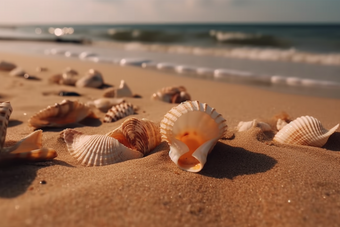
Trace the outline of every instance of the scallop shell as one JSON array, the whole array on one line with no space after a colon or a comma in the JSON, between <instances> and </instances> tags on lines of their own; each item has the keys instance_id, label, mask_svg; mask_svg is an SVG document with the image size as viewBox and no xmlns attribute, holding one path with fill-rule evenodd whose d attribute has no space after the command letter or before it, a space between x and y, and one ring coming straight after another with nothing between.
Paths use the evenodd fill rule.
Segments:
<instances>
[{"instance_id":1,"label":"scallop shell","mask_svg":"<svg viewBox=\"0 0 340 227\"><path fill-rule=\"evenodd\" d=\"M118 89L116 89L116 92L115 97L119 98L120 97L132 97L133 95L131 90L127 84L126 84L124 80L121 80L121 81L120 85Z\"/></svg>"},{"instance_id":2,"label":"scallop shell","mask_svg":"<svg viewBox=\"0 0 340 227\"><path fill-rule=\"evenodd\" d=\"M63 100L60 104L57 103L53 106L48 106L47 108L40 111L29 119L28 122L29 126L36 128L49 127L59 127L67 125L67 124L76 123L88 117L95 117L90 107L84 104L77 101Z\"/></svg>"},{"instance_id":3,"label":"scallop shell","mask_svg":"<svg viewBox=\"0 0 340 227\"><path fill-rule=\"evenodd\" d=\"M62 132L62 134L67 146L67 148L71 155L75 158L82 164L88 166L99 166L112 164L132 159L140 158L144 155L138 151L130 149L122 144L116 139L105 135L85 135L78 131L71 129L67 129Z\"/></svg>"},{"instance_id":4,"label":"scallop shell","mask_svg":"<svg viewBox=\"0 0 340 227\"><path fill-rule=\"evenodd\" d=\"M103 112L106 112L111 108L116 105L118 105L126 101L124 99L110 98L100 98L93 101L89 101L87 104L87 105L92 106L98 109Z\"/></svg>"},{"instance_id":5,"label":"scallop shell","mask_svg":"<svg viewBox=\"0 0 340 227\"><path fill-rule=\"evenodd\" d=\"M149 154L153 149L161 143L161 136L159 126L153 122L149 120L145 119L129 118L122 123L120 127L113 131L106 134L108 136L112 137L116 139L126 146L130 147L130 148L138 151L145 155Z\"/></svg>"},{"instance_id":6,"label":"scallop shell","mask_svg":"<svg viewBox=\"0 0 340 227\"><path fill-rule=\"evenodd\" d=\"M22 68L18 67L14 69L9 72L9 75L15 77L24 77L25 73L26 73Z\"/></svg>"},{"instance_id":7,"label":"scallop shell","mask_svg":"<svg viewBox=\"0 0 340 227\"><path fill-rule=\"evenodd\" d=\"M16 65L12 63L4 61L0 61L0 70L6 71L10 71L16 68Z\"/></svg>"},{"instance_id":8,"label":"scallop shell","mask_svg":"<svg viewBox=\"0 0 340 227\"><path fill-rule=\"evenodd\" d=\"M192 172L199 172L204 166L206 162L208 154L209 154L219 139L223 137L227 129L226 120L213 108L204 103L201 103L197 101L186 101L171 109L164 117L160 125L160 130L163 141L167 141L170 147L169 155L173 162L181 169Z\"/></svg>"},{"instance_id":9,"label":"scallop shell","mask_svg":"<svg viewBox=\"0 0 340 227\"><path fill-rule=\"evenodd\" d=\"M79 87L88 87L97 88L103 85L104 83L103 77L102 77L101 73L93 69L90 69L87 75L81 78L76 82L76 86Z\"/></svg>"},{"instance_id":10,"label":"scallop shell","mask_svg":"<svg viewBox=\"0 0 340 227\"><path fill-rule=\"evenodd\" d=\"M181 86L176 87L174 86L168 86L170 87L165 87L161 89L152 95L151 99L156 100L158 100L170 103L180 103L185 101L189 101L191 98L189 94L186 90L185 87Z\"/></svg>"},{"instance_id":11,"label":"scallop shell","mask_svg":"<svg viewBox=\"0 0 340 227\"><path fill-rule=\"evenodd\" d=\"M118 105L112 107L106 114L104 118L103 122L108 123L117 121L127 116L135 114L135 107L130 103L125 103L125 102Z\"/></svg>"},{"instance_id":12,"label":"scallop shell","mask_svg":"<svg viewBox=\"0 0 340 227\"><path fill-rule=\"evenodd\" d=\"M338 129L339 125L338 124L330 130L326 130L322 125L320 121L313 117L309 116L304 116L296 119L285 126L276 134L273 140L280 143L299 145L304 145L311 146L320 147L324 146L328 139L330 135L334 133Z\"/></svg>"},{"instance_id":13,"label":"scallop shell","mask_svg":"<svg viewBox=\"0 0 340 227\"><path fill-rule=\"evenodd\" d=\"M272 130L270 125L264 122L260 122L255 119L254 120L245 122L242 121L240 122L239 123L236 129L237 129L238 132L246 131L252 128L257 127L261 129L261 130L265 132L266 131L270 131Z\"/></svg>"}]
</instances>

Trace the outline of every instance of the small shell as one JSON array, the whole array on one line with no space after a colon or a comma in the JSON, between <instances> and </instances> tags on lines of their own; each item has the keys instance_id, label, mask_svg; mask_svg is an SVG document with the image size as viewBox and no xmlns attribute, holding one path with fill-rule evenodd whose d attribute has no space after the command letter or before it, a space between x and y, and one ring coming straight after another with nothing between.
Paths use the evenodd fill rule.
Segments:
<instances>
[{"instance_id":1,"label":"small shell","mask_svg":"<svg viewBox=\"0 0 340 227\"><path fill-rule=\"evenodd\" d=\"M124 102L125 102L125 100L120 98L121 99L113 98L100 98L93 101L89 101L87 104L87 105L92 106L98 109L103 112L106 112L111 108L116 105L118 105Z\"/></svg>"},{"instance_id":2,"label":"small shell","mask_svg":"<svg viewBox=\"0 0 340 227\"><path fill-rule=\"evenodd\" d=\"M226 120L213 108L204 103L200 103L197 101L187 101L171 109L164 117L160 125L160 130L163 141L167 141L170 147L169 155L173 162L181 169L192 172L199 172L204 167L207 157L219 139L223 137L227 129Z\"/></svg>"},{"instance_id":3,"label":"small shell","mask_svg":"<svg viewBox=\"0 0 340 227\"><path fill-rule=\"evenodd\" d=\"M14 69L9 72L9 75L15 77L24 77L25 73L26 73L22 68L18 67Z\"/></svg>"},{"instance_id":4,"label":"small shell","mask_svg":"<svg viewBox=\"0 0 340 227\"><path fill-rule=\"evenodd\" d=\"M284 126L286 126L288 123L284 120L279 118L277 121L276 127L279 132Z\"/></svg>"},{"instance_id":5,"label":"small shell","mask_svg":"<svg viewBox=\"0 0 340 227\"><path fill-rule=\"evenodd\" d=\"M133 95L131 90L127 84L126 84L124 80L121 80L121 81L120 85L118 89L116 89L116 93L115 97L119 98L120 97L132 97Z\"/></svg>"},{"instance_id":6,"label":"small shell","mask_svg":"<svg viewBox=\"0 0 340 227\"><path fill-rule=\"evenodd\" d=\"M82 133L72 129L67 129L62 132L62 134L67 146L67 148L71 155L84 165L89 166L99 166L112 164L132 159L140 158L144 155L138 151L130 149L119 142L118 140L108 136L102 135L85 135Z\"/></svg>"},{"instance_id":7,"label":"small shell","mask_svg":"<svg viewBox=\"0 0 340 227\"><path fill-rule=\"evenodd\" d=\"M0 105L0 152L2 149L3 145L5 141L7 129L8 124L10 116L13 110L11 106L10 102L6 101L7 102L1 102Z\"/></svg>"},{"instance_id":8,"label":"small shell","mask_svg":"<svg viewBox=\"0 0 340 227\"><path fill-rule=\"evenodd\" d=\"M328 131L322 125L320 121L313 117L309 116L304 116L296 119L285 126L276 134L273 140L280 143L299 145L305 145L309 146L322 147L327 141L330 135L334 133L338 129L339 123L334 127Z\"/></svg>"},{"instance_id":9,"label":"small shell","mask_svg":"<svg viewBox=\"0 0 340 227\"><path fill-rule=\"evenodd\" d=\"M14 64L9 62L1 61L0 62L0 70L5 71L10 71L16 68L17 66Z\"/></svg>"},{"instance_id":10,"label":"small shell","mask_svg":"<svg viewBox=\"0 0 340 227\"><path fill-rule=\"evenodd\" d=\"M103 97L105 97L110 98L115 97L116 93L116 89L112 87L110 88L108 88L104 90Z\"/></svg>"},{"instance_id":11,"label":"small shell","mask_svg":"<svg viewBox=\"0 0 340 227\"><path fill-rule=\"evenodd\" d=\"M125 102L118 105L112 107L106 114L104 118L103 122L108 123L118 121L118 120L130 115L132 115L135 113L134 106L130 103L125 103Z\"/></svg>"},{"instance_id":12,"label":"small shell","mask_svg":"<svg viewBox=\"0 0 340 227\"><path fill-rule=\"evenodd\" d=\"M47 108L40 111L29 119L28 122L29 126L36 128L49 127L60 127L69 124L78 122L84 119L89 116L93 115L91 108L82 103L76 101L64 100L59 104L57 103L53 106L48 106Z\"/></svg>"},{"instance_id":13,"label":"small shell","mask_svg":"<svg viewBox=\"0 0 340 227\"><path fill-rule=\"evenodd\" d=\"M49 81L50 83L54 83L59 84L59 83L62 79L62 77L63 79L62 74L57 74L53 75L49 77Z\"/></svg>"},{"instance_id":14,"label":"small shell","mask_svg":"<svg viewBox=\"0 0 340 227\"><path fill-rule=\"evenodd\" d=\"M169 87L165 87L161 89L157 92L152 95L151 99L156 100L158 100L170 103L179 103L190 100L191 98L189 94L186 90L185 87L181 86L175 87L171 86Z\"/></svg>"},{"instance_id":15,"label":"small shell","mask_svg":"<svg viewBox=\"0 0 340 227\"><path fill-rule=\"evenodd\" d=\"M75 86L76 83L78 79L76 75L77 74L69 73L64 73L63 72L62 77L59 81L59 84L64 85Z\"/></svg>"},{"instance_id":16,"label":"small shell","mask_svg":"<svg viewBox=\"0 0 340 227\"><path fill-rule=\"evenodd\" d=\"M69 67L67 67L64 71L64 73L72 75L78 75L78 72L75 70Z\"/></svg>"},{"instance_id":17,"label":"small shell","mask_svg":"<svg viewBox=\"0 0 340 227\"><path fill-rule=\"evenodd\" d=\"M240 121L237 127L238 132L246 131L250 129L255 127L259 127L262 131L270 131L272 130L270 125L264 122L260 122L255 119L254 120L246 122Z\"/></svg>"},{"instance_id":18,"label":"small shell","mask_svg":"<svg viewBox=\"0 0 340 227\"><path fill-rule=\"evenodd\" d=\"M140 152L144 155L148 154L157 146L161 143L161 137L158 125L153 122L149 120L145 119L140 120L136 118L129 118L122 123L120 127L113 131L106 134L108 136L115 138L123 144L131 148Z\"/></svg>"},{"instance_id":19,"label":"small shell","mask_svg":"<svg viewBox=\"0 0 340 227\"><path fill-rule=\"evenodd\" d=\"M88 87L97 88L103 85L104 81L102 76L101 73L93 69L90 69L87 75L81 78L76 82L76 86L79 87Z\"/></svg>"}]
</instances>

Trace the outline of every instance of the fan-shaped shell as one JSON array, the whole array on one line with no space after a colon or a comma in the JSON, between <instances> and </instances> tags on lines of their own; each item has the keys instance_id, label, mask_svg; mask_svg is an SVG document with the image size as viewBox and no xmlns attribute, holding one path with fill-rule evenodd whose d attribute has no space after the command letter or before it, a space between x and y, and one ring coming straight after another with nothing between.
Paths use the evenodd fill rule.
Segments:
<instances>
[{"instance_id":1,"label":"fan-shaped shell","mask_svg":"<svg viewBox=\"0 0 340 227\"><path fill-rule=\"evenodd\" d=\"M334 133L338 129L339 123L334 127L328 131L322 125L320 121L313 117L309 116L304 116L296 119L285 126L276 134L273 140L280 143L299 145L305 145L309 146L322 147L327 141L330 135Z\"/></svg>"},{"instance_id":2,"label":"fan-shaped shell","mask_svg":"<svg viewBox=\"0 0 340 227\"><path fill-rule=\"evenodd\" d=\"M182 169L192 172L199 172L204 166L206 162L207 156L211 151L219 139L223 137L227 129L226 121L216 110L205 103L201 103L197 101L187 101L171 109L164 117L160 125L160 130L163 141L167 141L170 147L169 156L176 165Z\"/></svg>"},{"instance_id":3,"label":"fan-shaped shell","mask_svg":"<svg viewBox=\"0 0 340 227\"><path fill-rule=\"evenodd\" d=\"M79 87L88 87L97 88L103 85L104 83L103 77L102 77L101 73L93 69L90 69L87 75L81 78L76 82L76 86Z\"/></svg>"},{"instance_id":4,"label":"fan-shaped shell","mask_svg":"<svg viewBox=\"0 0 340 227\"><path fill-rule=\"evenodd\" d=\"M7 102L1 102L0 105L0 152L2 148L5 141L7 129L8 124L9 120L9 118L13 110L11 106L10 102L6 101Z\"/></svg>"},{"instance_id":5,"label":"fan-shaped shell","mask_svg":"<svg viewBox=\"0 0 340 227\"><path fill-rule=\"evenodd\" d=\"M115 97L119 98L122 97L132 97L133 95L131 90L127 84L126 84L124 80L121 80L121 81L120 85L118 89L116 89L116 93Z\"/></svg>"},{"instance_id":6,"label":"fan-shaped shell","mask_svg":"<svg viewBox=\"0 0 340 227\"><path fill-rule=\"evenodd\" d=\"M252 128L257 127L261 129L261 130L265 132L266 131L270 131L272 130L270 125L264 122L260 122L255 119L254 120L245 122L241 121L241 123L240 121L237 127L238 132L246 131Z\"/></svg>"},{"instance_id":7,"label":"fan-shaped shell","mask_svg":"<svg viewBox=\"0 0 340 227\"><path fill-rule=\"evenodd\" d=\"M62 134L67 146L67 148L71 155L75 158L82 164L88 166L99 166L112 164L132 159L140 158L144 155L138 151L130 149L122 144L116 139L105 135L85 135L82 133L72 129L65 129Z\"/></svg>"},{"instance_id":8,"label":"fan-shaped shell","mask_svg":"<svg viewBox=\"0 0 340 227\"><path fill-rule=\"evenodd\" d=\"M152 95L151 99L156 100L158 100L170 103L179 103L190 100L191 98L189 94L188 92L187 94L186 88L182 86L168 86L170 87L165 87L161 89Z\"/></svg>"},{"instance_id":9,"label":"fan-shaped shell","mask_svg":"<svg viewBox=\"0 0 340 227\"><path fill-rule=\"evenodd\" d=\"M29 126L36 128L49 127L60 127L69 124L78 122L89 116L93 116L94 115L90 107L84 104L77 101L64 100L60 103L57 103L53 106L48 106L47 108L40 111L29 119L28 122Z\"/></svg>"},{"instance_id":10,"label":"fan-shaped shell","mask_svg":"<svg viewBox=\"0 0 340 227\"><path fill-rule=\"evenodd\" d=\"M149 120L145 119L140 120L136 118L129 118L123 122L119 128L105 135L115 138L125 145L140 152L144 155L146 155L150 152L157 146L161 143L161 137L158 125L153 122Z\"/></svg>"},{"instance_id":11,"label":"fan-shaped shell","mask_svg":"<svg viewBox=\"0 0 340 227\"><path fill-rule=\"evenodd\" d=\"M106 114L104 118L103 122L108 123L117 121L127 116L132 115L135 113L134 106L130 103L125 103L125 102L118 105L112 107Z\"/></svg>"}]
</instances>

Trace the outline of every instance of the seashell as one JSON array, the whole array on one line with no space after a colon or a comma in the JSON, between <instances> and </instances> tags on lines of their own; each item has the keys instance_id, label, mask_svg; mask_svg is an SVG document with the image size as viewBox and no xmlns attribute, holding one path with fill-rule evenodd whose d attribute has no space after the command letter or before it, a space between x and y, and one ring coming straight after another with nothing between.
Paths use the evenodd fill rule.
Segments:
<instances>
[{"instance_id":1,"label":"seashell","mask_svg":"<svg viewBox=\"0 0 340 227\"><path fill-rule=\"evenodd\" d=\"M57 103L53 106L48 106L47 108L40 111L29 119L28 122L29 126L36 128L49 127L59 127L64 126L68 124L79 122L87 117L95 117L90 107L84 104L77 101L63 100L60 104Z\"/></svg>"},{"instance_id":2,"label":"seashell","mask_svg":"<svg viewBox=\"0 0 340 227\"><path fill-rule=\"evenodd\" d=\"M115 97L119 98L120 97L132 97L133 95L131 90L127 84L126 84L124 80L121 80L121 81L120 85L118 89L116 89L116 93Z\"/></svg>"},{"instance_id":3,"label":"seashell","mask_svg":"<svg viewBox=\"0 0 340 227\"><path fill-rule=\"evenodd\" d=\"M64 73L72 75L78 75L78 72L70 67L68 67L64 70L63 74Z\"/></svg>"},{"instance_id":4,"label":"seashell","mask_svg":"<svg viewBox=\"0 0 340 227\"><path fill-rule=\"evenodd\" d=\"M10 71L16 68L17 66L15 64L8 62L4 61L0 61L0 70L5 71Z\"/></svg>"},{"instance_id":5,"label":"seashell","mask_svg":"<svg viewBox=\"0 0 340 227\"><path fill-rule=\"evenodd\" d=\"M18 77L24 77L25 73L26 73L22 68L18 67L14 69L9 72L10 77L11 76Z\"/></svg>"},{"instance_id":6,"label":"seashell","mask_svg":"<svg viewBox=\"0 0 340 227\"><path fill-rule=\"evenodd\" d=\"M270 125L264 122L260 122L255 119L254 120L245 122L242 121L240 122L239 123L236 129L237 129L238 132L246 131L250 129L255 127L259 127L262 131L270 131L272 130Z\"/></svg>"},{"instance_id":7,"label":"seashell","mask_svg":"<svg viewBox=\"0 0 340 227\"><path fill-rule=\"evenodd\" d=\"M94 107L98 109L103 112L106 112L111 108L116 105L118 105L126 101L124 99L110 98L98 98L100 99L95 99L97 100L87 102L87 105L90 106Z\"/></svg>"},{"instance_id":8,"label":"seashell","mask_svg":"<svg viewBox=\"0 0 340 227\"><path fill-rule=\"evenodd\" d=\"M156 100L158 100L170 103L180 103L185 101L189 101L191 98L189 94L187 92L185 87L181 86L175 87L177 86L168 86L170 87L165 87L161 89L152 95L151 99Z\"/></svg>"},{"instance_id":9,"label":"seashell","mask_svg":"<svg viewBox=\"0 0 340 227\"><path fill-rule=\"evenodd\" d=\"M276 127L279 132L284 126L286 126L288 123L284 120L279 118L277 121Z\"/></svg>"},{"instance_id":10,"label":"seashell","mask_svg":"<svg viewBox=\"0 0 340 227\"><path fill-rule=\"evenodd\" d=\"M104 81L102 76L101 73L93 69L90 69L87 75L81 78L76 82L76 86L79 87L88 87L97 88L103 85Z\"/></svg>"},{"instance_id":11,"label":"seashell","mask_svg":"<svg viewBox=\"0 0 340 227\"><path fill-rule=\"evenodd\" d=\"M110 88L108 88L104 90L103 97L105 97L110 98L115 97L116 93L116 89L112 87Z\"/></svg>"},{"instance_id":12,"label":"seashell","mask_svg":"<svg viewBox=\"0 0 340 227\"><path fill-rule=\"evenodd\" d=\"M78 79L76 76L76 74L70 73L64 73L63 72L62 77L59 81L59 84L64 85L75 86L76 83Z\"/></svg>"},{"instance_id":13,"label":"seashell","mask_svg":"<svg viewBox=\"0 0 340 227\"><path fill-rule=\"evenodd\" d=\"M130 103L125 103L125 102L118 105L112 107L106 114L104 118L103 122L108 123L117 121L127 116L135 114L135 107Z\"/></svg>"},{"instance_id":14,"label":"seashell","mask_svg":"<svg viewBox=\"0 0 340 227\"><path fill-rule=\"evenodd\" d=\"M303 145L311 146L320 147L324 146L328 139L330 135L334 133L338 129L339 125L338 124L330 130L326 130L322 125L320 121L313 117L309 116L304 116L296 119L285 126L276 134L273 140L277 142L286 144Z\"/></svg>"},{"instance_id":15,"label":"seashell","mask_svg":"<svg viewBox=\"0 0 340 227\"><path fill-rule=\"evenodd\" d=\"M0 105L0 161L12 159L39 160L44 160L56 158L57 154L55 150L47 148L42 148L42 131L38 130L30 134L10 147L3 147L6 135L9 118L12 112L12 108L9 102L2 102Z\"/></svg>"},{"instance_id":16,"label":"seashell","mask_svg":"<svg viewBox=\"0 0 340 227\"><path fill-rule=\"evenodd\" d=\"M59 84L59 83L62 78L62 74L57 74L53 75L49 77L49 81L50 83L54 83Z\"/></svg>"},{"instance_id":17,"label":"seashell","mask_svg":"<svg viewBox=\"0 0 340 227\"><path fill-rule=\"evenodd\" d=\"M106 136L112 137L116 139L121 143L130 148L138 151L145 155L149 154L153 149L161 143L161 136L158 125L151 121L146 119L129 118L122 123L120 127L113 131L106 134Z\"/></svg>"},{"instance_id":18,"label":"seashell","mask_svg":"<svg viewBox=\"0 0 340 227\"><path fill-rule=\"evenodd\" d=\"M192 172L199 172L204 166L206 162L208 154L210 153L219 139L223 137L227 129L226 120L213 108L212 108L205 103L201 103L197 101L186 101L171 109L164 117L160 124L160 130L163 141L167 141L170 147L169 155L172 161L181 169Z\"/></svg>"},{"instance_id":19,"label":"seashell","mask_svg":"<svg viewBox=\"0 0 340 227\"><path fill-rule=\"evenodd\" d=\"M140 158L144 155L140 152L129 148L120 143L117 139L104 135L85 135L78 131L71 129L67 129L62 132L62 135L66 143L67 148L71 155L75 158L82 164L88 166L100 166L112 164L132 159Z\"/></svg>"}]
</instances>

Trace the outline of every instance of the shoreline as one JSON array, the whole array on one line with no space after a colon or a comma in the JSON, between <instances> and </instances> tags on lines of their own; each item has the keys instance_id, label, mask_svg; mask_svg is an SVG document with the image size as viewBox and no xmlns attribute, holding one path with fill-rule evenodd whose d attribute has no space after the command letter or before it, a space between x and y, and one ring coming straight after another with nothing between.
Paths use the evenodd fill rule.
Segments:
<instances>
[{"instance_id":1,"label":"shoreline","mask_svg":"<svg viewBox=\"0 0 340 227\"><path fill-rule=\"evenodd\" d=\"M62 58L49 58L41 56L2 53L2 59L16 64L41 79L36 81L10 77L7 72L0 71L0 99L10 101L13 109L7 133L6 142L17 141L34 130L27 125L27 120L35 113L66 98L85 102L102 96L103 89L81 88L47 83L49 76L60 73L67 67L72 67L82 75L91 68L99 70L104 77L104 83L117 87L122 79L128 84L134 94L139 94L143 98L126 98L126 100L139 107L139 112L134 117L160 122L165 114L173 107L177 105L151 100L150 96L162 87L177 85L185 86L192 98L215 108L227 121L228 131L234 133L234 137L226 140L220 140L211 153L203 170L196 174L180 170L169 158L167 145L162 143L149 156L101 167L82 167L68 152L63 141L58 138L63 128L43 128L43 147L52 147L57 151L58 157L52 161L33 163L15 163L11 165L0 165L0 217L3 226L58 226L62 225L91 226L182 226L186 225L207 226L334 226L340 222L339 208L340 166L340 129L331 136L324 148L276 144L269 141L270 135L262 134L257 128L244 132L235 132L234 129L240 121L247 121L256 118L272 124L274 115L286 112L293 119L307 114L320 120L325 128L329 129L340 122L340 99L335 99L278 93L244 85L224 83L210 80L198 80L194 78L176 76L162 71L146 70L142 68L99 63ZM75 129L87 134L105 134L119 126L126 118L113 123L94 123L88 122L76 125ZM56 92L62 90L75 91L83 95L79 97L62 97L54 95L43 95L44 92ZM35 67L47 67L48 71L36 73Z\"/></svg>"}]
</instances>

